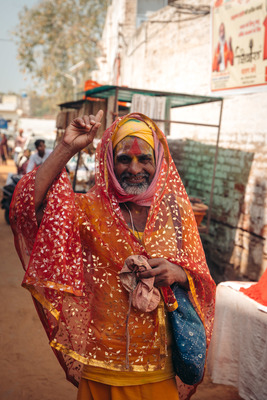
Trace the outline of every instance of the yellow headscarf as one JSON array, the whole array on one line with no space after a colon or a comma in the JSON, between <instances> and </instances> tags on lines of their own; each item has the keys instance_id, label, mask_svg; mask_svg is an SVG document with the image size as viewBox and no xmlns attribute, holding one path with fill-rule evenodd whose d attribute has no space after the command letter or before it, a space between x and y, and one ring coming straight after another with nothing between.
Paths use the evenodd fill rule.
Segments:
<instances>
[{"instance_id":1,"label":"yellow headscarf","mask_svg":"<svg viewBox=\"0 0 267 400\"><path fill-rule=\"evenodd\" d=\"M113 149L115 148L117 144L127 136L134 136L140 138L145 141L154 149L154 141L152 131L145 122L135 119L129 119L124 122L122 126L120 126L117 132L113 135L112 140Z\"/></svg>"}]
</instances>

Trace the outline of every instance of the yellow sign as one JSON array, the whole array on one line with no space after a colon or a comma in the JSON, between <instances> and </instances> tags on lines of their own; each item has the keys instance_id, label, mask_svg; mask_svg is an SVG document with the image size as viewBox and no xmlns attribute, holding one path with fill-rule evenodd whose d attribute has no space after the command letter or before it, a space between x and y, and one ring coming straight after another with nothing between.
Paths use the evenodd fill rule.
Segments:
<instances>
[{"instance_id":1,"label":"yellow sign","mask_svg":"<svg viewBox=\"0 0 267 400\"><path fill-rule=\"evenodd\" d=\"M211 91L229 90L265 86L267 85L267 0L215 0L212 11L212 60Z\"/></svg>"}]
</instances>

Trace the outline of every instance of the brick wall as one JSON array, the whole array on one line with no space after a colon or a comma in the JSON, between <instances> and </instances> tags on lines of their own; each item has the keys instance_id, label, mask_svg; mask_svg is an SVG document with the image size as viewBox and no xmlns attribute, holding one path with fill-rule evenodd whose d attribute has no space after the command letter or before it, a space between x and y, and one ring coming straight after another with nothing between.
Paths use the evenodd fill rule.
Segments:
<instances>
[{"instance_id":1,"label":"brick wall","mask_svg":"<svg viewBox=\"0 0 267 400\"><path fill-rule=\"evenodd\" d=\"M255 154L251 152L246 152L236 149L220 148L217 162L210 231L208 235L202 235L203 244L206 251L208 262L216 281L228 279L242 279L243 275L255 280L264 271L264 255L263 251L264 241L264 221L262 217L264 196L262 187L255 188L251 180L255 166ZM212 179L215 150L215 146L202 143L192 140L185 140L169 139L168 141L172 156L185 186L189 196L199 197L208 205ZM255 193L261 191L260 195L255 197ZM251 247L252 242L254 247L252 252Z\"/></svg>"}]
</instances>

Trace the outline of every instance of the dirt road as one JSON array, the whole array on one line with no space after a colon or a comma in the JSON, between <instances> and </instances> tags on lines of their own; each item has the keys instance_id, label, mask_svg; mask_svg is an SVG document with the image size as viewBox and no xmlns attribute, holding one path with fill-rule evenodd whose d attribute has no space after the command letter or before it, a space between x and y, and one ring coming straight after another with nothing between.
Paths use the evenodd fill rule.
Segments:
<instances>
[{"instance_id":1,"label":"dirt road","mask_svg":"<svg viewBox=\"0 0 267 400\"><path fill-rule=\"evenodd\" d=\"M77 391L70 383L66 381L65 376L52 351L49 347L48 340L35 311L30 294L20 286L23 276L23 271L13 244L13 236L10 228L4 220L4 211L0 209L0 262L1 268L0 295L1 307L0 311L1 331L1 356L0 373L1 377L0 394L1 400L75 400ZM208 375L191 400L240 400L235 388L227 386L212 384ZM0 188L4 185L8 172L16 172L13 163L10 159L7 167L0 165Z\"/></svg>"}]
</instances>

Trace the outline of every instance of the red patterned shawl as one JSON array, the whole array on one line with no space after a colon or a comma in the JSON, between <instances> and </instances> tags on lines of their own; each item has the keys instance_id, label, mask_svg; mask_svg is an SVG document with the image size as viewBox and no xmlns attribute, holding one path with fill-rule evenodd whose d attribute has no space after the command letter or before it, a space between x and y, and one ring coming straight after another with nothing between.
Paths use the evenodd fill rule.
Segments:
<instances>
[{"instance_id":1,"label":"red patterned shawl","mask_svg":"<svg viewBox=\"0 0 267 400\"><path fill-rule=\"evenodd\" d=\"M47 195L45 212L40 227L37 226L34 208L34 187L35 171L26 175L18 184L12 202L10 217L16 247L26 273L22 284L31 292L38 312L49 338L50 343L66 373L68 379L75 383L79 381L82 364L94 365L117 370L124 370L122 350L126 310L124 303L128 303L128 295L119 282L118 276L126 258L131 255L138 254L150 257L163 257L174 263L181 265L188 273L191 299L206 328L207 345L210 341L214 315L215 285L210 275L190 202L170 154L165 136L151 120L140 114L132 114L133 118L138 118L151 124L165 152L161 167L153 201L150 209L142 243L140 243L130 231L121 213L119 204L110 187L107 166L107 155L112 135L116 126L117 121L105 132L96 155L96 185L86 194L74 194L65 171L56 179ZM134 349L130 349L129 355L132 369L138 371L159 369L163 367L166 353L166 344L164 312L160 309L147 315L134 309L130 322L132 343L136 343L140 357L136 358ZM177 307L170 287L163 290L165 303L169 309ZM196 388L178 383L180 399L189 398ZM111 335L117 336L115 341Z\"/></svg>"}]
</instances>

